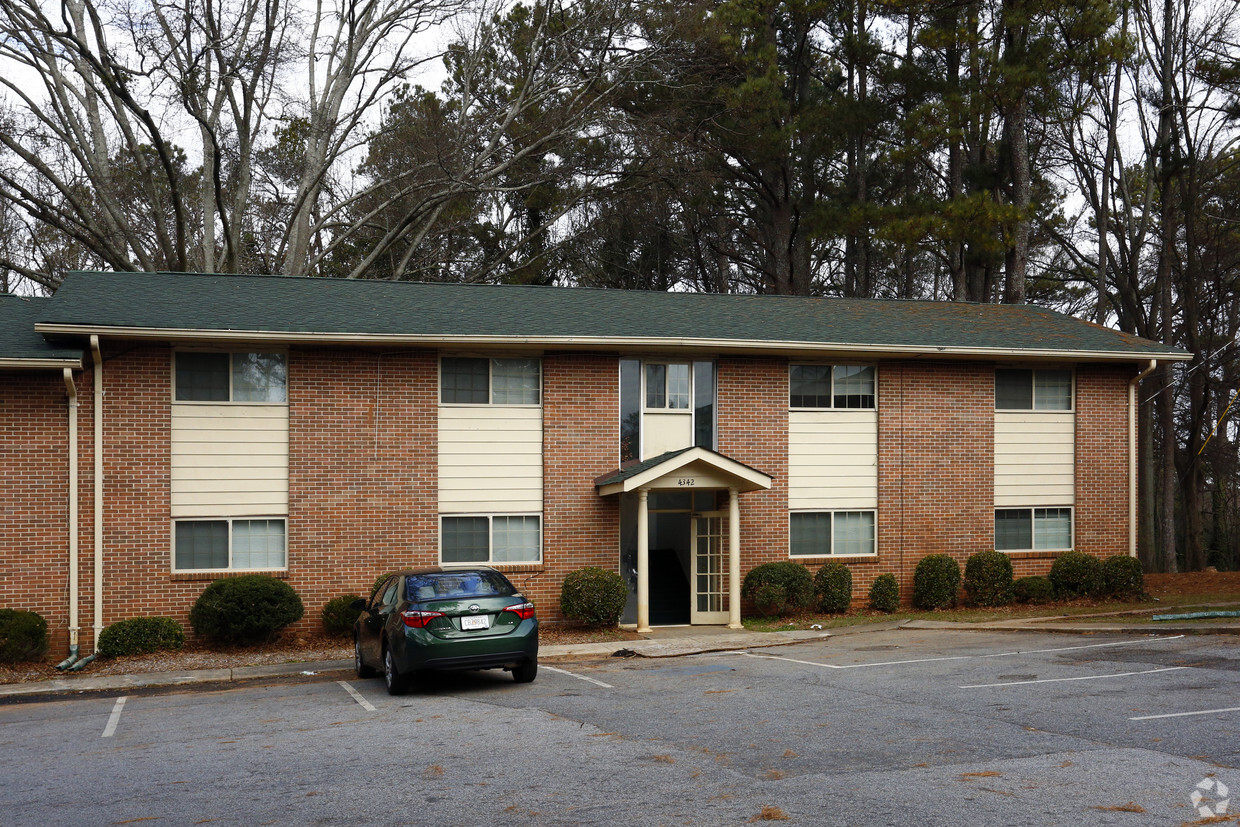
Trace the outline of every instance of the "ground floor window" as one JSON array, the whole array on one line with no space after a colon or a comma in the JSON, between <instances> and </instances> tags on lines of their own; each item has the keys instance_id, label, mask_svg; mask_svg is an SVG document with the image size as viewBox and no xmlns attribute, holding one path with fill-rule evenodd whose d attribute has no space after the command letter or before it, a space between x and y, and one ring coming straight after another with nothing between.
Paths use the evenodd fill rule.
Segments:
<instances>
[{"instance_id":1,"label":"ground floor window","mask_svg":"<svg viewBox=\"0 0 1240 827\"><path fill-rule=\"evenodd\" d=\"M1038 550L1063 550L1072 548L1072 508L1068 507L995 509L995 549L1003 551Z\"/></svg>"},{"instance_id":2,"label":"ground floor window","mask_svg":"<svg viewBox=\"0 0 1240 827\"><path fill-rule=\"evenodd\" d=\"M799 511L790 513L790 557L801 557L874 555L875 551L875 533L876 517L874 511L825 511Z\"/></svg>"},{"instance_id":3,"label":"ground floor window","mask_svg":"<svg viewBox=\"0 0 1240 827\"><path fill-rule=\"evenodd\" d=\"M541 561L541 544L540 517L535 515L470 515L466 516L442 516L441 521L441 561L445 564L480 563L536 563Z\"/></svg>"},{"instance_id":4,"label":"ground floor window","mask_svg":"<svg viewBox=\"0 0 1240 827\"><path fill-rule=\"evenodd\" d=\"M175 522L174 534L173 571L226 570L259 570L282 569L287 568L286 539L286 520L277 518L245 519L230 519L179 520Z\"/></svg>"}]
</instances>

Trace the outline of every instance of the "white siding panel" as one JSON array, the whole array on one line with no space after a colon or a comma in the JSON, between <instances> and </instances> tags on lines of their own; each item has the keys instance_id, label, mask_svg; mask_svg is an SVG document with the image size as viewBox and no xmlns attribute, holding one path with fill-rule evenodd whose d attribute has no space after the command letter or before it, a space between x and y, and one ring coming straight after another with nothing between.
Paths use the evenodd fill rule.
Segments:
<instances>
[{"instance_id":1,"label":"white siding panel","mask_svg":"<svg viewBox=\"0 0 1240 827\"><path fill-rule=\"evenodd\" d=\"M789 413L789 435L788 500L790 509L872 509L877 507L877 413L873 410L793 411Z\"/></svg>"},{"instance_id":2,"label":"white siding panel","mask_svg":"<svg viewBox=\"0 0 1240 827\"><path fill-rule=\"evenodd\" d=\"M288 507L288 408L282 405L204 404L173 404L171 424L171 517L224 516L261 516L286 514Z\"/></svg>"},{"instance_id":3,"label":"white siding panel","mask_svg":"<svg viewBox=\"0 0 1240 827\"><path fill-rule=\"evenodd\" d=\"M439 507L441 512L455 513L538 512L542 511L542 408L491 405L487 406L441 406L439 410Z\"/></svg>"},{"instance_id":4,"label":"white siding panel","mask_svg":"<svg viewBox=\"0 0 1240 827\"><path fill-rule=\"evenodd\" d=\"M643 413L642 454L643 460L658 456L664 453L689 447L693 444L692 416L689 412L677 413L661 413L647 410Z\"/></svg>"},{"instance_id":5,"label":"white siding panel","mask_svg":"<svg viewBox=\"0 0 1240 827\"><path fill-rule=\"evenodd\" d=\"M995 412L995 507L1066 506L1074 505L1074 415L1070 412L1057 413Z\"/></svg>"}]
</instances>

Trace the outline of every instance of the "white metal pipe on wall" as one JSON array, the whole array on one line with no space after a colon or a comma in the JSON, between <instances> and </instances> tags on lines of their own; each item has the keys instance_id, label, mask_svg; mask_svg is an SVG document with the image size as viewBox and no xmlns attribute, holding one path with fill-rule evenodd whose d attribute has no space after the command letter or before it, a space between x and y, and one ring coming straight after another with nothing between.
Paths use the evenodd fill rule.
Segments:
<instances>
[{"instance_id":1,"label":"white metal pipe on wall","mask_svg":"<svg viewBox=\"0 0 1240 827\"><path fill-rule=\"evenodd\" d=\"M66 367L63 372L68 399L68 448L67 452L68 470L68 508L69 592L69 641L72 654L76 654L79 643L79 612L78 509L78 470L77 466L78 448L77 430L78 408L77 393L72 370Z\"/></svg>"},{"instance_id":2,"label":"white metal pipe on wall","mask_svg":"<svg viewBox=\"0 0 1240 827\"><path fill-rule=\"evenodd\" d=\"M98 335L91 335L90 341L93 363L93 410L94 432L93 448L94 458L94 541L94 633L91 650L97 653L99 638L103 628L103 487L104 477L103 454L103 364Z\"/></svg>"},{"instance_id":3,"label":"white metal pipe on wall","mask_svg":"<svg viewBox=\"0 0 1240 827\"><path fill-rule=\"evenodd\" d=\"M1150 360L1147 367L1129 382L1129 556L1137 557L1138 477L1138 437L1137 394L1140 381L1154 371L1157 365L1157 360Z\"/></svg>"}]
</instances>

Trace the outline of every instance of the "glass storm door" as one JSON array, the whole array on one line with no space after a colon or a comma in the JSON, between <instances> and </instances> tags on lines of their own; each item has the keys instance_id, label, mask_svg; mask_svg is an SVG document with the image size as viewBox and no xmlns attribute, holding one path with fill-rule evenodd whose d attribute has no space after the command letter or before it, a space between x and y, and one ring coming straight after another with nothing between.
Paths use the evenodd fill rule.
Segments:
<instances>
[{"instance_id":1,"label":"glass storm door","mask_svg":"<svg viewBox=\"0 0 1240 827\"><path fill-rule=\"evenodd\" d=\"M726 511L698 513L694 515L693 530L691 623L703 625L726 624L729 620L727 601L727 549Z\"/></svg>"}]
</instances>

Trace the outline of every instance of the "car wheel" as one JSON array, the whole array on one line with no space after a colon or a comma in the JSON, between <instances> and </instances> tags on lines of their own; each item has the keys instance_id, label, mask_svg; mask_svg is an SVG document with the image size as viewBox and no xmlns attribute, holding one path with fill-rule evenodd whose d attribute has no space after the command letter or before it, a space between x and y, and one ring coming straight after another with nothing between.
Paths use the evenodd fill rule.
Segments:
<instances>
[{"instance_id":1,"label":"car wheel","mask_svg":"<svg viewBox=\"0 0 1240 827\"><path fill-rule=\"evenodd\" d=\"M391 695L401 695L406 691L408 683L407 677L398 672L390 647L385 646L383 652L384 679L387 691Z\"/></svg>"},{"instance_id":2,"label":"car wheel","mask_svg":"<svg viewBox=\"0 0 1240 827\"><path fill-rule=\"evenodd\" d=\"M516 683L528 683L534 681L536 677L538 668L538 663L536 659L532 659L523 663L519 666L512 668L512 675Z\"/></svg>"},{"instance_id":3,"label":"car wheel","mask_svg":"<svg viewBox=\"0 0 1240 827\"><path fill-rule=\"evenodd\" d=\"M360 679L366 679L375 677L376 671L371 667L365 664L362 657L360 643L360 639L355 639L354 656L356 676Z\"/></svg>"}]
</instances>

